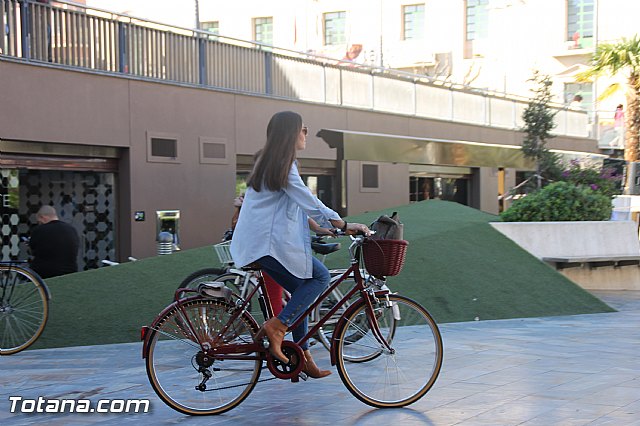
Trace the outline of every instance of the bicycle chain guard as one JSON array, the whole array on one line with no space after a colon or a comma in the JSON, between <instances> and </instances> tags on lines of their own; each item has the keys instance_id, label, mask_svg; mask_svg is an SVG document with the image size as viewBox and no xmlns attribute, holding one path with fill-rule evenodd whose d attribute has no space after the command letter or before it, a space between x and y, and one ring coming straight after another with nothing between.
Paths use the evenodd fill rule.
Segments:
<instances>
[{"instance_id":1,"label":"bicycle chain guard","mask_svg":"<svg viewBox=\"0 0 640 426\"><path fill-rule=\"evenodd\" d=\"M289 358L289 363L284 363L272 355L270 351L266 351L267 366L269 370L276 378L288 380L289 378L293 382L299 382L299 376L304 366L304 355L302 350L298 344L288 340L282 341L281 352Z\"/></svg>"}]
</instances>

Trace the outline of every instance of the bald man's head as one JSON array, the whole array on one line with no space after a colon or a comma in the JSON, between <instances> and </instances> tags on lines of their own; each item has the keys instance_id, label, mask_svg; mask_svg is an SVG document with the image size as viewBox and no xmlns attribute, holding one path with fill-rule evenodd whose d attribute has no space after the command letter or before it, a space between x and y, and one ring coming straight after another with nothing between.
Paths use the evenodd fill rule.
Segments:
<instances>
[{"instance_id":1,"label":"bald man's head","mask_svg":"<svg viewBox=\"0 0 640 426\"><path fill-rule=\"evenodd\" d=\"M49 205L43 205L39 210L36 216L37 221L41 224L45 224L53 220L58 220L57 212L56 212L55 208Z\"/></svg>"}]
</instances>

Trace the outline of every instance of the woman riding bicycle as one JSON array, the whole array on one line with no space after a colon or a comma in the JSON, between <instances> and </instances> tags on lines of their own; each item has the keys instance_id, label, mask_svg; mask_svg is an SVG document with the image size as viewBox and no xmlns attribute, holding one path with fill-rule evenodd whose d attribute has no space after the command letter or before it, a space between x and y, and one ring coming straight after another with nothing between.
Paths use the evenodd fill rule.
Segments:
<instances>
[{"instance_id":1,"label":"woman riding bicycle","mask_svg":"<svg viewBox=\"0 0 640 426\"><path fill-rule=\"evenodd\" d=\"M245 266L255 262L270 275L292 295L289 302L279 315L275 316L264 323L258 336L266 336L269 341L269 349L273 356L286 363L287 357L281 352L281 345L288 327L294 323L326 288L330 278L329 270L311 253L308 217L312 218L322 226L339 228L345 231L369 234L369 229L363 224L347 223L335 212L327 207L306 187L299 174L296 162L296 152L306 147L307 127L303 125L301 116L293 111L277 112L271 119L267 128L267 141L259 155L247 183L247 189L231 245L231 254L237 266ZM304 372L311 377L318 378L327 376L332 372L316 367L306 342L302 346L305 359ZM307 332L306 318L293 332L294 341L299 341Z\"/></svg>"}]
</instances>

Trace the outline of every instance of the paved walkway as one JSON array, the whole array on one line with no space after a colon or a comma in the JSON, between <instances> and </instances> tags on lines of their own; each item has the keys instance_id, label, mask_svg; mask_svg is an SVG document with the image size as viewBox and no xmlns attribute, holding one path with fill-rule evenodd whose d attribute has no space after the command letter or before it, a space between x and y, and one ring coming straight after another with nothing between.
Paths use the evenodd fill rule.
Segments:
<instances>
[{"instance_id":1,"label":"paved walkway","mask_svg":"<svg viewBox=\"0 0 640 426\"><path fill-rule=\"evenodd\" d=\"M140 353L141 343L27 351L16 355L0 358L0 425L27 425L44 423L52 425L118 425L122 424L195 425L225 424L244 425L376 425L385 424L412 425L640 425L640 292L595 292L598 296L617 309L618 313L445 324L441 326L445 350L444 366L436 385L422 400L405 409L377 410L359 402L343 386L336 373L325 379L296 383L275 380L261 383L241 406L223 415L211 417L189 417L169 409L155 395L148 382ZM108 399L147 398L151 400L151 411L144 414L10 414L9 395L35 399L40 396L50 399ZM321 367L328 367L328 353L316 346L313 351Z\"/></svg>"}]
</instances>

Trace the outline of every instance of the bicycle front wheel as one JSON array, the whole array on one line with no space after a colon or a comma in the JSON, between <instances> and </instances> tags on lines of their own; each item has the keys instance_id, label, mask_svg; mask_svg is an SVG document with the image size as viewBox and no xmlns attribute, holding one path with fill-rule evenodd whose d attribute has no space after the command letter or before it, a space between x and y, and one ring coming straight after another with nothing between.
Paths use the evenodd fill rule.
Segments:
<instances>
[{"instance_id":1,"label":"bicycle front wheel","mask_svg":"<svg viewBox=\"0 0 640 426\"><path fill-rule=\"evenodd\" d=\"M46 286L40 277L29 269L10 265L0 265L0 355L10 355L21 351L32 345L43 332L48 318L49 308Z\"/></svg>"},{"instance_id":2,"label":"bicycle front wheel","mask_svg":"<svg viewBox=\"0 0 640 426\"><path fill-rule=\"evenodd\" d=\"M413 403L425 395L433 385L440 371L443 357L443 347L440 333L435 322L427 311L415 301L399 295L389 295L389 302L384 296L372 302L375 316L382 336L393 336L390 351L373 335L367 316L367 305L365 300L358 301L358 306L341 323L336 331L336 353L337 369L344 384L353 395L364 403L379 408L402 407ZM378 354L367 362L357 363L348 360L374 353ZM357 340L352 339L354 335L360 336Z\"/></svg>"},{"instance_id":3,"label":"bicycle front wheel","mask_svg":"<svg viewBox=\"0 0 640 426\"><path fill-rule=\"evenodd\" d=\"M236 319L225 332L222 339L216 339L230 319L234 309L231 305L223 301L208 299L196 299L181 304L183 311L178 306L170 311L152 328L148 343L148 349L146 363L147 374L154 390L165 403L174 409L185 414L198 415L220 414L233 408L242 402L250 393L258 381L263 363L258 352L240 354L233 359L213 356L205 356L201 349L200 343L214 345L251 344L258 329L257 325L250 315L246 313Z\"/></svg>"}]
</instances>

